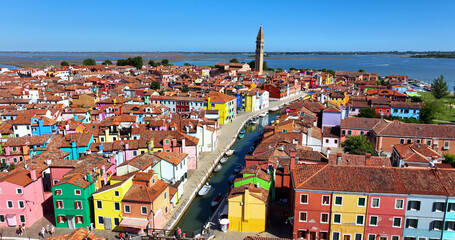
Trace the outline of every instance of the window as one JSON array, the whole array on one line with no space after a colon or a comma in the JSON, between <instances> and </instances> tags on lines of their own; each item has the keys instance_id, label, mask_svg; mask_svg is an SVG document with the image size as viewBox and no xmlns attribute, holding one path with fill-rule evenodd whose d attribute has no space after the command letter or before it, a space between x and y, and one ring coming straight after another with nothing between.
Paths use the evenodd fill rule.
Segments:
<instances>
[{"instance_id":1,"label":"window","mask_svg":"<svg viewBox=\"0 0 455 240\"><path fill-rule=\"evenodd\" d=\"M394 217L393 220L393 227L401 227L401 218L399 217Z\"/></svg>"},{"instance_id":2,"label":"window","mask_svg":"<svg viewBox=\"0 0 455 240\"><path fill-rule=\"evenodd\" d=\"M326 143L329 143L329 139L326 139Z\"/></svg>"},{"instance_id":3,"label":"window","mask_svg":"<svg viewBox=\"0 0 455 240\"><path fill-rule=\"evenodd\" d=\"M336 139L334 139L334 143L337 144L338 142L338 140Z\"/></svg>"},{"instance_id":4,"label":"window","mask_svg":"<svg viewBox=\"0 0 455 240\"><path fill-rule=\"evenodd\" d=\"M346 135L346 130L342 130L342 134L343 136Z\"/></svg>"},{"instance_id":5,"label":"window","mask_svg":"<svg viewBox=\"0 0 455 240\"><path fill-rule=\"evenodd\" d=\"M119 195L119 191L114 191L114 194L117 198Z\"/></svg>"},{"instance_id":6,"label":"window","mask_svg":"<svg viewBox=\"0 0 455 240\"><path fill-rule=\"evenodd\" d=\"M322 205L330 205L330 196L325 195L323 196L322 197Z\"/></svg>"},{"instance_id":7,"label":"window","mask_svg":"<svg viewBox=\"0 0 455 240\"><path fill-rule=\"evenodd\" d=\"M118 202L114 202L114 210L116 211L120 211L120 203Z\"/></svg>"},{"instance_id":8,"label":"window","mask_svg":"<svg viewBox=\"0 0 455 240\"><path fill-rule=\"evenodd\" d=\"M445 203L443 202L434 202L433 205L433 212L440 212L444 211L445 205Z\"/></svg>"},{"instance_id":9,"label":"window","mask_svg":"<svg viewBox=\"0 0 455 240\"><path fill-rule=\"evenodd\" d=\"M137 151L133 151L133 156L137 156Z\"/></svg>"},{"instance_id":10,"label":"window","mask_svg":"<svg viewBox=\"0 0 455 240\"><path fill-rule=\"evenodd\" d=\"M83 207L82 206L82 202L80 201L75 201L75 209L82 209Z\"/></svg>"},{"instance_id":11,"label":"window","mask_svg":"<svg viewBox=\"0 0 455 240\"><path fill-rule=\"evenodd\" d=\"M76 223L82 224L83 222L83 216L77 216L75 217Z\"/></svg>"},{"instance_id":12,"label":"window","mask_svg":"<svg viewBox=\"0 0 455 240\"><path fill-rule=\"evenodd\" d=\"M101 137L100 140L100 142L104 142L105 138L104 140L104 137Z\"/></svg>"},{"instance_id":13,"label":"window","mask_svg":"<svg viewBox=\"0 0 455 240\"><path fill-rule=\"evenodd\" d=\"M361 131L360 134L361 135L363 136L364 135L364 131Z\"/></svg>"},{"instance_id":14,"label":"window","mask_svg":"<svg viewBox=\"0 0 455 240\"><path fill-rule=\"evenodd\" d=\"M342 196L336 196L335 199L335 205L340 206L342 205L342 200L343 200Z\"/></svg>"},{"instance_id":15,"label":"window","mask_svg":"<svg viewBox=\"0 0 455 240\"><path fill-rule=\"evenodd\" d=\"M333 232L332 235L332 240L340 240L340 233L338 232Z\"/></svg>"},{"instance_id":16,"label":"window","mask_svg":"<svg viewBox=\"0 0 455 240\"><path fill-rule=\"evenodd\" d=\"M406 228L417 228L418 224L418 220L416 219L409 219L409 217L406 221Z\"/></svg>"},{"instance_id":17,"label":"window","mask_svg":"<svg viewBox=\"0 0 455 240\"><path fill-rule=\"evenodd\" d=\"M147 207L142 206L141 209L141 214L143 215L147 215Z\"/></svg>"},{"instance_id":18,"label":"window","mask_svg":"<svg viewBox=\"0 0 455 240\"><path fill-rule=\"evenodd\" d=\"M365 200L367 200L363 197L359 197L358 200L357 206L361 207L365 207Z\"/></svg>"},{"instance_id":19,"label":"window","mask_svg":"<svg viewBox=\"0 0 455 240\"><path fill-rule=\"evenodd\" d=\"M435 230L439 231L443 229L443 221L441 220L434 220L432 224L433 225L432 230Z\"/></svg>"},{"instance_id":20,"label":"window","mask_svg":"<svg viewBox=\"0 0 455 240\"><path fill-rule=\"evenodd\" d=\"M320 239L322 240L324 240L328 239L328 232L322 232L321 230L320 235Z\"/></svg>"},{"instance_id":21,"label":"window","mask_svg":"<svg viewBox=\"0 0 455 240\"><path fill-rule=\"evenodd\" d=\"M3 222L1 223L5 222L5 216L4 215L0 215L0 222Z\"/></svg>"},{"instance_id":22,"label":"window","mask_svg":"<svg viewBox=\"0 0 455 240\"><path fill-rule=\"evenodd\" d=\"M22 223L25 223L26 222L25 217L25 215L19 215L20 219L21 224Z\"/></svg>"},{"instance_id":23,"label":"window","mask_svg":"<svg viewBox=\"0 0 455 240\"><path fill-rule=\"evenodd\" d=\"M77 189L76 191L75 189L75 195L81 195L81 190Z\"/></svg>"},{"instance_id":24,"label":"window","mask_svg":"<svg viewBox=\"0 0 455 240\"><path fill-rule=\"evenodd\" d=\"M98 224L103 225L104 223L104 218L102 216L98 216Z\"/></svg>"},{"instance_id":25,"label":"window","mask_svg":"<svg viewBox=\"0 0 455 240\"><path fill-rule=\"evenodd\" d=\"M348 130L348 136L351 136L352 135L352 131L350 130Z\"/></svg>"},{"instance_id":26,"label":"window","mask_svg":"<svg viewBox=\"0 0 455 240\"><path fill-rule=\"evenodd\" d=\"M126 213L130 213L130 206L129 205L125 205L124 208L124 212Z\"/></svg>"},{"instance_id":27,"label":"window","mask_svg":"<svg viewBox=\"0 0 455 240\"><path fill-rule=\"evenodd\" d=\"M97 203L96 206L97 204L97 209L102 209L102 201L98 200L97 199Z\"/></svg>"},{"instance_id":28,"label":"window","mask_svg":"<svg viewBox=\"0 0 455 240\"><path fill-rule=\"evenodd\" d=\"M400 144L404 144L405 143L405 139L400 139Z\"/></svg>"},{"instance_id":29,"label":"window","mask_svg":"<svg viewBox=\"0 0 455 240\"><path fill-rule=\"evenodd\" d=\"M333 217L334 215L333 222L333 223L337 223L337 224L341 223L341 214L334 214Z\"/></svg>"},{"instance_id":30,"label":"window","mask_svg":"<svg viewBox=\"0 0 455 240\"><path fill-rule=\"evenodd\" d=\"M380 199L378 198L372 198L372 200L371 207L374 208L379 208L380 203Z\"/></svg>"},{"instance_id":31,"label":"window","mask_svg":"<svg viewBox=\"0 0 455 240\"><path fill-rule=\"evenodd\" d=\"M167 145L169 144L169 140L167 138L165 141L166 146Z\"/></svg>"},{"instance_id":32,"label":"window","mask_svg":"<svg viewBox=\"0 0 455 240\"><path fill-rule=\"evenodd\" d=\"M22 194L23 192L21 188L16 188L16 193L18 194Z\"/></svg>"},{"instance_id":33,"label":"window","mask_svg":"<svg viewBox=\"0 0 455 240\"><path fill-rule=\"evenodd\" d=\"M169 213L168 212L168 206L166 206L165 209L165 214Z\"/></svg>"},{"instance_id":34,"label":"window","mask_svg":"<svg viewBox=\"0 0 455 240\"><path fill-rule=\"evenodd\" d=\"M451 212L455 212L455 203L450 203L449 202L447 211Z\"/></svg>"},{"instance_id":35,"label":"window","mask_svg":"<svg viewBox=\"0 0 455 240\"><path fill-rule=\"evenodd\" d=\"M431 140L427 140L426 143L428 146L431 146L432 141Z\"/></svg>"},{"instance_id":36,"label":"window","mask_svg":"<svg viewBox=\"0 0 455 240\"><path fill-rule=\"evenodd\" d=\"M53 180L53 184L56 185L59 181L60 180ZM61 193L61 189L60 192ZM60 194L60 195L61 195L62 194Z\"/></svg>"},{"instance_id":37,"label":"window","mask_svg":"<svg viewBox=\"0 0 455 240\"><path fill-rule=\"evenodd\" d=\"M13 208L13 201L7 201L7 207L9 208Z\"/></svg>"},{"instance_id":38,"label":"window","mask_svg":"<svg viewBox=\"0 0 455 240\"><path fill-rule=\"evenodd\" d=\"M391 240L398 240L401 238L398 236L393 236L392 235Z\"/></svg>"},{"instance_id":39,"label":"window","mask_svg":"<svg viewBox=\"0 0 455 240\"><path fill-rule=\"evenodd\" d=\"M324 223L328 223L329 222L328 218L329 220L329 214L327 213L322 213L321 216L321 221L319 222Z\"/></svg>"},{"instance_id":40,"label":"window","mask_svg":"<svg viewBox=\"0 0 455 240\"><path fill-rule=\"evenodd\" d=\"M26 208L25 207L24 201L20 201L22 200L18 201L18 204L19 208L24 209L22 208Z\"/></svg>"},{"instance_id":41,"label":"window","mask_svg":"<svg viewBox=\"0 0 455 240\"><path fill-rule=\"evenodd\" d=\"M395 202L395 209L402 209L404 208L403 204L404 206L404 200L402 199L396 199Z\"/></svg>"},{"instance_id":42,"label":"window","mask_svg":"<svg viewBox=\"0 0 455 240\"><path fill-rule=\"evenodd\" d=\"M117 226L118 226L120 222L119 218L114 218L114 225Z\"/></svg>"},{"instance_id":43,"label":"window","mask_svg":"<svg viewBox=\"0 0 455 240\"><path fill-rule=\"evenodd\" d=\"M412 143L412 139L407 139L407 144L411 144Z\"/></svg>"},{"instance_id":44,"label":"window","mask_svg":"<svg viewBox=\"0 0 455 240\"><path fill-rule=\"evenodd\" d=\"M368 240L375 240L376 239L376 235L372 234L369 234L368 236Z\"/></svg>"},{"instance_id":45,"label":"window","mask_svg":"<svg viewBox=\"0 0 455 240\"><path fill-rule=\"evenodd\" d=\"M306 222L307 220L307 212L299 212L299 221L302 222Z\"/></svg>"},{"instance_id":46,"label":"window","mask_svg":"<svg viewBox=\"0 0 455 240\"><path fill-rule=\"evenodd\" d=\"M65 221L65 216L63 215L58 215L57 218L57 222L60 223L64 223Z\"/></svg>"},{"instance_id":47,"label":"window","mask_svg":"<svg viewBox=\"0 0 455 240\"><path fill-rule=\"evenodd\" d=\"M167 192L164 192L164 200L168 199L167 198Z\"/></svg>"},{"instance_id":48,"label":"window","mask_svg":"<svg viewBox=\"0 0 455 240\"><path fill-rule=\"evenodd\" d=\"M444 149L449 149L449 144L450 142L449 141L445 141L444 144Z\"/></svg>"},{"instance_id":49,"label":"window","mask_svg":"<svg viewBox=\"0 0 455 240\"><path fill-rule=\"evenodd\" d=\"M308 195L306 194L301 194L300 197L300 203L303 204L307 204L308 202Z\"/></svg>"},{"instance_id":50,"label":"window","mask_svg":"<svg viewBox=\"0 0 455 240\"><path fill-rule=\"evenodd\" d=\"M63 209L63 201L59 200L57 200L56 203L56 208L61 209Z\"/></svg>"},{"instance_id":51,"label":"window","mask_svg":"<svg viewBox=\"0 0 455 240\"><path fill-rule=\"evenodd\" d=\"M419 211L420 209L420 201L409 201L408 204L408 210L410 210Z\"/></svg>"},{"instance_id":52,"label":"window","mask_svg":"<svg viewBox=\"0 0 455 240\"><path fill-rule=\"evenodd\" d=\"M62 195L62 190L60 189L56 189L55 191L55 195ZM54 184L55 184L55 183L54 182Z\"/></svg>"},{"instance_id":53,"label":"window","mask_svg":"<svg viewBox=\"0 0 455 240\"><path fill-rule=\"evenodd\" d=\"M455 221L447 221L446 224L445 230L451 231L455 231Z\"/></svg>"},{"instance_id":54,"label":"window","mask_svg":"<svg viewBox=\"0 0 455 240\"><path fill-rule=\"evenodd\" d=\"M357 215L356 218L356 225L363 225L364 223L364 215Z\"/></svg>"},{"instance_id":55,"label":"window","mask_svg":"<svg viewBox=\"0 0 455 240\"><path fill-rule=\"evenodd\" d=\"M369 226L377 226L378 224L378 217L376 216L370 216L370 219Z\"/></svg>"},{"instance_id":56,"label":"window","mask_svg":"<svg viewBox=\"0 0 455 240\"><path fill-rule=\"evenodd\" d=\"M358 240L363 240L362 235L361 233L356 233L355 236L355 238L353 239Z\"/></svg>"}]
</instances>

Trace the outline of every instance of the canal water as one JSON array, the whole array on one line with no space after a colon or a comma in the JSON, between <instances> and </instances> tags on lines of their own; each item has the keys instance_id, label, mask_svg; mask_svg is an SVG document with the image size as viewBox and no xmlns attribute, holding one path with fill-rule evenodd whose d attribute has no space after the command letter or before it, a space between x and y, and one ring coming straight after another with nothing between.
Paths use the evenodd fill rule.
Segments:
<instances>
[{"instance_id":1,"label":"canal water","mask_svg":"<svg viewBox=\"0 0 455 240\"><path fill-rule=\"evenodd\" d=\"M248 153L249 149L258 138L266 126L276 119L277 113L270 112L266 117L260 119L258 124L252 124L247 127L245 135L243 139L237 139L237 140L232 147L235 151L234 155L230 157L226 163L222 164L223 168L220 172L214 173L210 176L208 182L212 187L206 196L196 196L190 206L175 227L179 227L184 231L193 232L203 227L203 226L215 210L211 206L211 200L219 194L224 195L228 190L230 185L227 179L233 172L237 164L245 165L244 158Z\"/></svg>"}]
</instances>

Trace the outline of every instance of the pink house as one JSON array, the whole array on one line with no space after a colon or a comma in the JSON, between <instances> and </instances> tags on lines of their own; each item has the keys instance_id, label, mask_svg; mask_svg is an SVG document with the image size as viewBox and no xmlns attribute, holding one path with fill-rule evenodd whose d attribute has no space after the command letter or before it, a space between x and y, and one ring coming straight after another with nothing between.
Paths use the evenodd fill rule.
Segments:
<instances>
[{"instance_id":1,"label":"pink house","mask_svg":"<svg viewBox=\"0 0 455 240\"><path fill-rule=\"evenodd\" d=\"M399 197L395 196L380 196L370 195L368 201L367 211L367 215L365 227L365 239L370 239L370 235L376 237L376 239L380 239L380 236L403 236L403 229L405 221L406 201L406 197L402 196Z\"/></svg>"},{"instance_id":2,"label":"pink house","mask_svg":"<svg viewBox=\"0 0 455 240\"><path fill-rule=\"evenodd\" d=\"M344 142L345 141L347 137L352 136L363 135L370 138L372 130L375 125L380 122L381 119L371 118L348 117L341 120L340 127L341 134L340 137L340 142Z\"/></svg>"},{"instance_id":3,"label":"pink house","mask_svg":"<svg viewBox=\"0 0 455 240\"><path fill-rule=\"evenodd\" d=\"M34 169L19 169L8 174L0 179L0 227L13 227L23 223L27 227L31 226L36 221L43 217L43 213L46 212L51 211L52 208L47 209L45 202L52 195L44 193L43 184L41 174Z\"/></svg>"}]
</instances>

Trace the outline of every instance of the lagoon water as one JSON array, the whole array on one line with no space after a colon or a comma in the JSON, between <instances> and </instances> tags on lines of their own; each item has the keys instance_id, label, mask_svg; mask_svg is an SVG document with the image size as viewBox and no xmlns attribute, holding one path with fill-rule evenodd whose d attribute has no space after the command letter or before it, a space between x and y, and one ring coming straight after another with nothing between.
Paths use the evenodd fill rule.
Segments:
<instances>
[{"instance_id":1,"label":"lagoon water","mask_svg":"<svg viewBox=\"0 0 455 240\"><path fill-rule=\"evenodd\" d=\"M373 72L378 73L382 76L393 74L402 74L407 75L411 78L429 82L443 74L451 89L455 84L455 59L431 58L412 58L408 55L400 54L377 54L375 55L268 55L265 59L269 67L288 69L292 67L297 68L305 68L320 69L324 68L333 70L356 71L363 69L367 72ZM115 60L120 58L114 53L106 53L96 52L88 53L70 52L66 53L62 52L52 52L48 53L42 52L29 53L23 52L0 52L0 60L34 60L38 61L43 60L52 60L63 61L80 60L91 57L100 62L108 59ZM188 63L200 66L212 66L219 62L225 62L234 57L244 62L251 62L253 58L250 53L232 55L224 54L203 54L181 53L167 53L169 59L172 59L172 64L181 65ZM166 58L166 53L117 53L123 56L131 56L142 55L144 59L157 59ZM5 65L0 64L0 67Z\"/></svg>"}]
</instances>

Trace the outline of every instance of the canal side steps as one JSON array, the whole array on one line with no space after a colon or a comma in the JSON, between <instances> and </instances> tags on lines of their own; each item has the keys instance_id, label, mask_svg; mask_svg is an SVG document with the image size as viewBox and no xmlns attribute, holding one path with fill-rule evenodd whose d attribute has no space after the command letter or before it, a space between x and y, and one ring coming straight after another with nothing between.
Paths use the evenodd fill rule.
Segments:
<instances>
[{"instance_id":1,"label":"canal side steps","mask_svg":"<svg viewBox=\"0 0 455 240\"><path fill-rule=\"evenodd\" d=\"M268 108L258 112L250 113L242 112L245 114L239 114L235 120L240 121L242 117L244 122L241 122L236 130L236 134L232 137L227 137L232 135L228 132L223 132L223 128L220 129L219 139L217 149L222 143L221 138L226 138L227 144L224 150L214 150L218 153L218 157L212 157L213 161L208 160L206 161L209 167L200 168L203 174L198 174L198 168L188 180L185 186L195 186L195 188L185 192L191 191L191 194L181 197L186 199L180 200L178 206L171 211L169 219L164 226L164 229L173 229L178 221L196 196L198 191L207 180L213 170L227 151L230 149L237 139L238 134L246 123L246 122L264 112L268 112L272 107L280 106L298 99L305 96L307 92L301 92L301 93L291 97L282 100L271 102ZM211 152L200 159L201 164L203 164L205 158L210 158L211 153L216 154L216 153ZM236 123L229 123L229 125L224 125L221 127L230 128L234 128ZM199 179L201 175L203 179ZM226 134L228 136L221 136Z\"/></svg>"}]
</instances>

